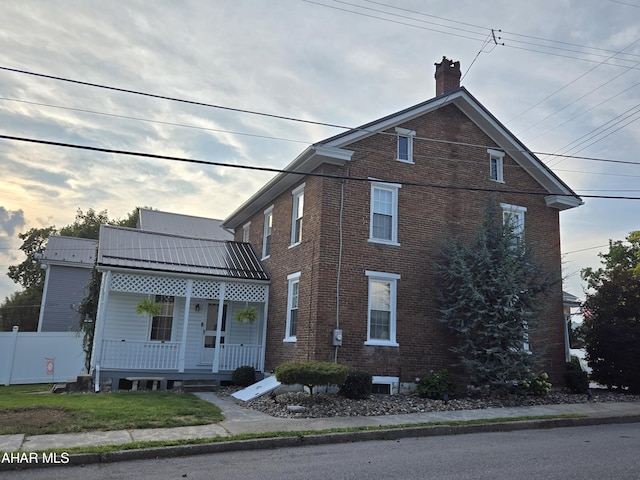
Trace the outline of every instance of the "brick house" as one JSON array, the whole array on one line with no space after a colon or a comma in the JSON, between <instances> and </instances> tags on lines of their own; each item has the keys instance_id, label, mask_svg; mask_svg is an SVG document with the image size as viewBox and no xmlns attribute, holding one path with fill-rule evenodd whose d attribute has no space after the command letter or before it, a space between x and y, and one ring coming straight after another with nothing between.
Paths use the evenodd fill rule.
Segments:
<instances>
[{"instance_id":1,"label":"brick house","mask_svg":"<svg viewBox=\"0 0 640 480\"><path fill-rule=\"evenodd\" d=\"M225 220L223 226L234 231L236 241L250 241L260 256L271 278L269 304L265 372L286 361L311 359L341 363L352 369L367 370L382 388L393 389L433 369L448 367L453 363L450 333L440 324L432 293L436 280L433 268L447 238L474 238L490 200L499 202L505 213L516 219L528 244L540 253L549 271L561 278L559 212L583 204L580 198L517 139L460 84L460 63L445 59L436 66L436 97L427 101L309 146L282 172L273 178ZM561 383L565 357L562 289L558 282L557 291L547 299L539 328L529 334L530 349L543 351L544 367L553 382Z\"/></svg>"}]
</instances>

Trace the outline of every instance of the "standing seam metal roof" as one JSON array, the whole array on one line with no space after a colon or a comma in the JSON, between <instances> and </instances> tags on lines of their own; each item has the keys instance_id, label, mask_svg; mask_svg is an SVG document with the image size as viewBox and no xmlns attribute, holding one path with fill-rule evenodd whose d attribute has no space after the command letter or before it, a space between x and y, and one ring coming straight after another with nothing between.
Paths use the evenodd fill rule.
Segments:
<instances>
[{"instance_id":1,"label":"standing seam metal roof","mask_svg":"<svg viewBox=\"0 0 640 480\"><path fill-rule=\"evenodd\" d=\"M248 243L187 237L106 225L101 225L98 255L98 265L105 266L204 275L250 280L269 280L269 277L252 246Z\"/></svg>"}]
</instances>

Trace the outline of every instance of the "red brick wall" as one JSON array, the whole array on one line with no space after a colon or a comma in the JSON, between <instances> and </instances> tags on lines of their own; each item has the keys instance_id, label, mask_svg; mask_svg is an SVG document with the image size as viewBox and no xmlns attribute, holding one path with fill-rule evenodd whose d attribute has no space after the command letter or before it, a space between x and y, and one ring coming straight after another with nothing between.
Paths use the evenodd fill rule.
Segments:
<instances>
[{"instance_id":1,"label":"red brick wall","mask_svg":"<svg viewBox=\"0 0 640 480\"><path fill-rule=\"evenodd\" d=\"M489 199L525 207L525 241L560 281L559 215L557 210L546 207L544 196L403 185L398 194L398 246L369 243L370 183L346 179L344 186L343 243L340 294L340 326L344 333L343 346L338 349L338 361L352 369L366 370L374 375L401 376L402 381L410 381L432 369L449 368L455 360L449 350L451 339L447 330L438 320L433 295L435 285L434 266L446 241L453 237L472 240L482 222ZM266 367L268 371L284 361L310 359L332 361L337 350L331 345L332 332L336 325L336 286L339 245L339 212L342 180L306 177L302 244L290 249L292 191L284 192L274 203L272 253L264 263L271 276ZM545 193L544 189L506 154L504 161L504 185L489 180L489 157L486 146L495 144L454 106L448 106L398 126L416 131L416 137L448 140L465 145L414 139L414 165L395 161L396 139L394 135L374 135L345 147L356 152L345 167L324 165L318 171L353 177L374 178L391 182L417 182L438 185ZM368 279L365 270L400 274L397 286L397 347L365 346L367 334ZM561 383L564 369L564 344L561 283L558 283L553 295L545 300L540 325L529 334L533 352L543 353L544 368L555 384ZM287 274L301 271L297 343L283 343L287 302ZM261 213L251 219L250 239L258 252L262 251L263 217Z\"/></svg>"}]
</instances>

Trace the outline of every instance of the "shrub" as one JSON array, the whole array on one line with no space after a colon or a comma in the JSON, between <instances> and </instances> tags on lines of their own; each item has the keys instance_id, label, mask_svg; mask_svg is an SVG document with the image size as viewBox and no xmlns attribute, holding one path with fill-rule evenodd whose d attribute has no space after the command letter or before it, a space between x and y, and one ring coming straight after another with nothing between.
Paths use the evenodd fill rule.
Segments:
<instances>
[{"instance_id":1,"label":"shrub","mask_svg":"<svg viewBox=\"0 0 640 480\"><path fill-rule=\"evenodd\" d=\"M578 357L572 354L570 362L566 363L566 371L564 376L567 389L573 393L586 393L589 387L589 380L587 372L584 371L581 366Z\"/></svg>"},{"instance_id":2,"label":"shrub","mask_svg":"<svg viewBox=\"0 0 640 480\"><path fill-rule=\"evenodd\" d=\"M256 382L256 377L254 368L251 366L242 366L235 369L232 374L232 380L235 385L246 387Z\"/></svg>"},{"instance_id":3,"label":"shrub","mask_svg":"<svg viewBox=\"0 0 640 480\"><path fill-rule=\"evenodd\" d=\"M443 369L436 372L432 372L427 375L422 376L417 383L417 391L419 395L424 398L437 399L443 399L445 395L449 395L453 393L455 387L451 380L447 370Z\"/></svg>"},{"instance_id":4,"label":"shrub","mask_svg":"<svg viewBox=\"0 0 640 480\"><path fill-rule=\"evenodd\" d=\"M313 393L313 387L321 385L341 385L346 381L347 375L347 370L344 366L328 362L309 361L303 362L289 362L278 366L275 370L276 379L283 384L290 385L300 384L309 388L311 396Z\"/></svg>"},{"instance_id":5,"label":"shrub","mask_svg":"<svg viewBox=\"0 0 640 480\"><path fill-rule=\"evenodd\" d=\"M352 371L347 374L345 382L341 385L340 393L347 398L352 399L365 399L372 393L372 376L369 372L356 371Z\"/></svg>"},{"instance_id":6,"label":"shrub","mask_svg":"<svg viewBox=\"0 0 640 480\"><path fill-rule=\"evenodd\" d=\"M537 396L544 396L551 392L552 384L548 380L548 373L542 372L536 377L530 380L523 380L522 385L524 389L526 394Z\"/></svg>"}]
</instances>

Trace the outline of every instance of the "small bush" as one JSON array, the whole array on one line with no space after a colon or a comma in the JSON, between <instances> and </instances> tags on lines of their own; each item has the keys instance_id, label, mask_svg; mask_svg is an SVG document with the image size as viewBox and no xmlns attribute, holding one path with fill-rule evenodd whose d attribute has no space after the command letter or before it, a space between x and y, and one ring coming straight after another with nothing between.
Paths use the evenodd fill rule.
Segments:
<instances>
[{"instance_id":1,"label":"small bush","mask_svg":"<svg viewBox=\"0 0 640 480\"><path fill-rule=\"evenodd\" d=\"M347 374L345 382L341 385L340 393L347 398L352 399L364 399L368 398L372 391L372 376L369 372L352 371Z\"/></svg>"},{"instance_id":2,"label":"small bush","mask_svg":"<svg viewBox=\"0 0 640 480\"><path fill-rule=\"evenodd\" d=\"M567 389L573 393L586 393L589 387L589 381L588 374L581 367L579 359L574 354L571 358L571 362L566 363L566 371L564 376Z\"/></svg>"},{"instance_id":3,"label":"small bush","mask_svg":"<svg viewBox=\"0 0 640 480\"><path fill-rule=\"evenodd\" d=\"M436 372L431 372L430 374L422 376L417 383L417 391L420 397L434 399L438 399L442 400L446 395L451 395L455 388L447 370L443 369Z\"/></svg>"},{"instance_id":4,"label":"small bush","mask_svg":"<svg viewBox=\"0 0 640 480\"><path fill-rule=\"evenodd\" d=\"M283 384L290 385L300 384L309 388L312 395L314 386L329 385L341 385L346 381L347 375L347 368L341 365L328 362L308 361L304 362L289 362L278 366L275 370L276 379Z\"/></svg>"},{"instance_id":5,"label":"small bush","mask_svg":"<svg viewBox=\"0 0 640 480\"><path fill-rule=\"evenodd\" d=\"M256 377L254 368L251 366L242 366L235 369L232 374L232 380L234 384L239 386L246 387L251 385L256 382Z\"/></svg>"},{"instance_id":6,"label":"small bush","mask_svg":"<svg viewBox=\"0 0 640 480\"><path fill-rule=\"evenodd\" d=\"M548 373L542 372L536 377L531 380L523 380L522 385L526 394L537 396L545 396L551 392L552 384L548 380Z\"/></svg>"}]
</instances>

